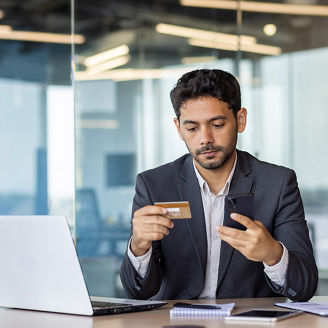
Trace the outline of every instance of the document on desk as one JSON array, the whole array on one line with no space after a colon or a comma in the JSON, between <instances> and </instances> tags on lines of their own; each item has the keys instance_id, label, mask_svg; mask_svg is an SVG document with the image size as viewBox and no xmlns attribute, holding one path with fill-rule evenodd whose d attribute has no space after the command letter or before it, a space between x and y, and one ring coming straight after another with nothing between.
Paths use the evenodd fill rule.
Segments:
<instances>
[{"instance_id":1,"label":"document on desk","mask_svg":"<svg viewBox=\"0 0 328 328\"><path fill-rule=\"evenodd\" d=\"M188 303L184 303L178 302L180 303L175 303L173 309L170 310L170 316L230 316L231 312L234 307L235 303L219 304L212 304Z\"/></svg>"},{"instance_id":2,"label":"document on desk","mask_svg":"<svg viewBox=\"0 0 328 328\"><path fill-rule=\"evenodd\" d=\"M328 302L317 303L311 302L293 302L289 303L275 303L276 306L303 311L306 312L323 316L328 316Z\"/></svg>"}]
</instances>

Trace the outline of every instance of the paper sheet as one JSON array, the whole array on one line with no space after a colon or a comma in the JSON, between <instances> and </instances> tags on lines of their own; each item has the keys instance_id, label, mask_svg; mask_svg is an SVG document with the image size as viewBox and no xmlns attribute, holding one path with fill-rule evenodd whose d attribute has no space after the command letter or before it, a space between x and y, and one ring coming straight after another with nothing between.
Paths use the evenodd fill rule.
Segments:
<instances>
[{"instance_id":1,"label":"paper sheet","mask_svg":"<svg viewBox=\"0 0 328 328\"><path fill-rule=\"evenodd\" d=\"M300 310L306 312L323 316L328 316L328 302L319 303L307 302L293 302L289 303L275 303L276 306L283 307L291 309Z\"/></svg>"}]
</instances>

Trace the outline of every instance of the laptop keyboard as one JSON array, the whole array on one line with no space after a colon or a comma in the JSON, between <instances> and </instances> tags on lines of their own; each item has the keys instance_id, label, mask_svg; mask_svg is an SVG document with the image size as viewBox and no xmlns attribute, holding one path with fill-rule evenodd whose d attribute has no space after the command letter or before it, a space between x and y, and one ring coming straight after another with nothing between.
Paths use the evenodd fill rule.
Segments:
<instances>
[{"instance_id":1,"label":"laptop keyboard","mask_svg":"<svg viewBox=\"0 0 328 328\"><path fill-rule=\"evenodd\" d=\"M124 303L115 303L99 301L92 301L91 303L93 308L109 308L126 307L131 307L132 304Z\"/></svg>"}]
</instances>

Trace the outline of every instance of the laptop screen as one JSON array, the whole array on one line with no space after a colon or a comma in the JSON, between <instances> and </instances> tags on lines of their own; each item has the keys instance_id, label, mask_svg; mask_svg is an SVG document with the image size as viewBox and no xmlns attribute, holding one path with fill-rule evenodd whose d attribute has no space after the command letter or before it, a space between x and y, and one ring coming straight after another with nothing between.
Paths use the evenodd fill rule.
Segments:
<instances>
[{"instance_id":1,"label":"laptop screen","mask_svg":"<svg viewBox=\"0 0 328 328\"><path fill-rule=\"evenodd\" d=\"M36 310L89 315L93 313L87 289L82 273L66 218L62 216L0 216L0 259L2 263L0 273L0 306Z\"/></svg>"}]
</instances>

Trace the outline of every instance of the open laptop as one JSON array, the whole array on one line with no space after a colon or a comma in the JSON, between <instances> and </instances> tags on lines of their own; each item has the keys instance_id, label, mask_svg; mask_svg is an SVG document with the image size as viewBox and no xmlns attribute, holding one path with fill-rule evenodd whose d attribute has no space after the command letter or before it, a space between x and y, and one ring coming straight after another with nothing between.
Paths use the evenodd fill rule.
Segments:
<instances>
[{"instance_id":1,"label":"open laptop","mask_svg":"<svg viewBox=\"0 0 328 328\"><path fill-rule=\"evenodd\" d=\"M163 306L167 302L151 301L146 301L123 299L90 297L87 289L66 218L62 216L0 216L0 306L14 308L84 315L90 316L95 315L120 313L147 310Z\"/></svg>"}]
</instances>

